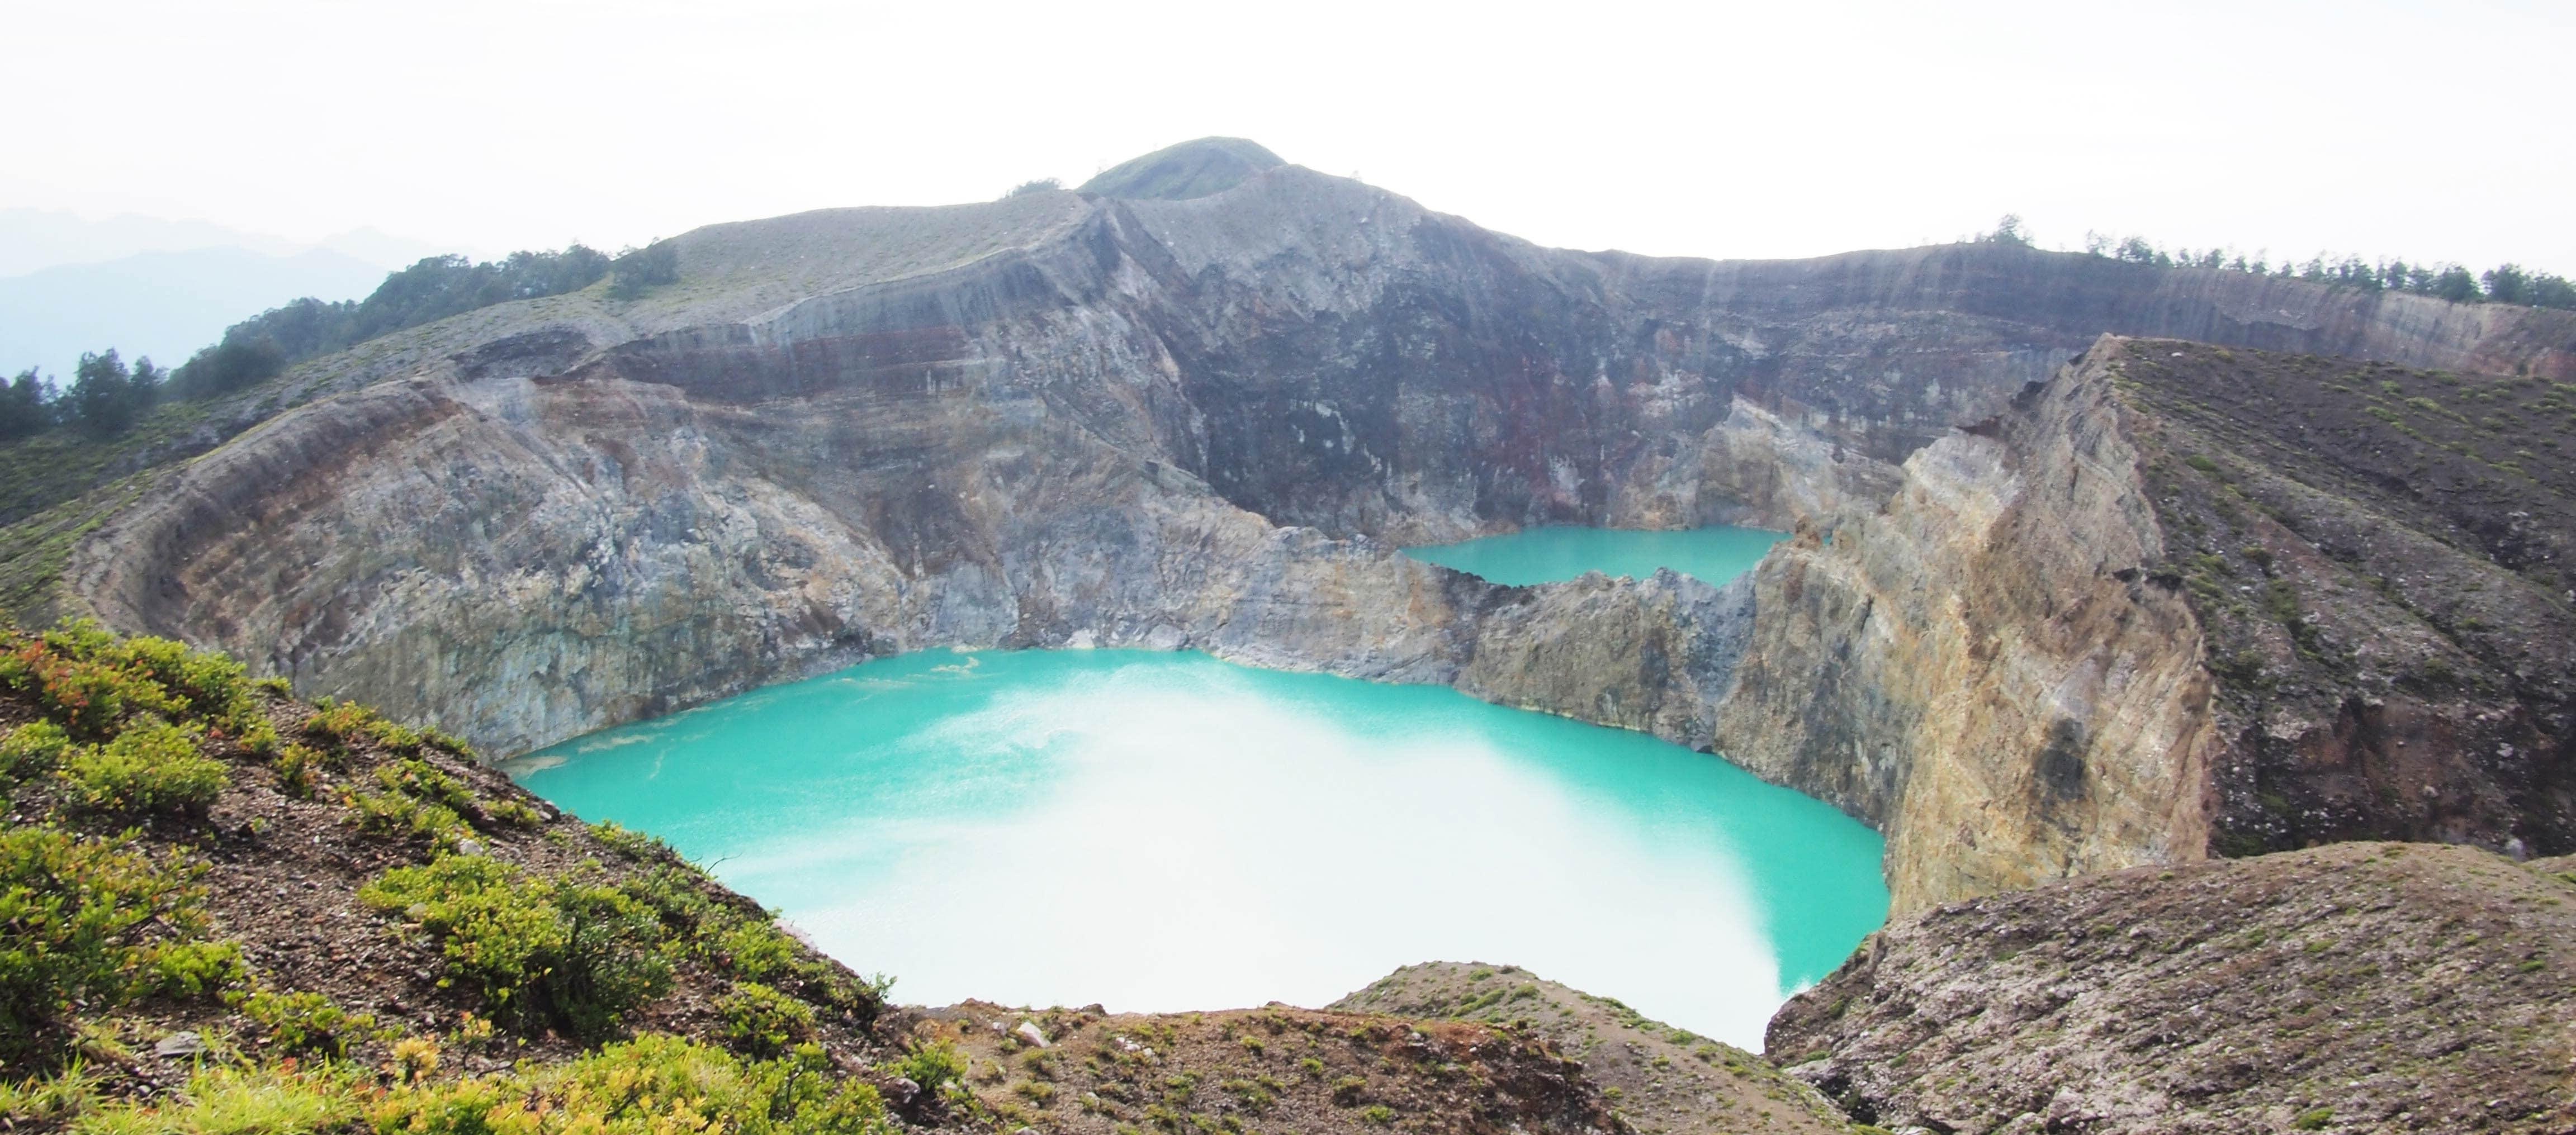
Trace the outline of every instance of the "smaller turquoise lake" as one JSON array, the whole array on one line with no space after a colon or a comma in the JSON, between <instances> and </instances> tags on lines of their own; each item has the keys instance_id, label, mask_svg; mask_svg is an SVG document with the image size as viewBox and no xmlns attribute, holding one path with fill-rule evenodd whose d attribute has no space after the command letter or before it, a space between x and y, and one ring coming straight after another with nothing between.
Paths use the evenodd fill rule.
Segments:
<instances>
[{"instance_id":1,"label":"smaller turquoise lake","mask_svg":"<svg viewBox=\"0 0 2576 1135\"><path fill-rule=\"evenodd\" d=\"M1460 570L1500 584L1522 586L1575 579L1589 571L1644 579L1662 566L1719 585L1752 568L1786 533L1757 529L1723 526L1674 531L1653 531L1564 526L1551 526L1448 544L1411 547L1403 550L1414 558Z\"/></svg>"},{"instance_id":2,"label":"smaller turquoise lake","mask_svg":"<svg viewBox=\"0 0 2576 1135\"><path fill-rule=\"evenodd\" d=\"M1426 960L1512 962L1703 1034L1758 1050L1767 1018L1789 994L1828 975L1887 914L1879 836L1825 804L1655 737L1482 703L1450 689L1244 668L1195 653L1070 650L907 654L575 739L510 763L524 786L590 821L609 819L660 836L859 971L896 975L895 997L909 1003L1103 1004L1122 1012L1327 1003L1405 964Z\"/></svg>"}]
</instances>

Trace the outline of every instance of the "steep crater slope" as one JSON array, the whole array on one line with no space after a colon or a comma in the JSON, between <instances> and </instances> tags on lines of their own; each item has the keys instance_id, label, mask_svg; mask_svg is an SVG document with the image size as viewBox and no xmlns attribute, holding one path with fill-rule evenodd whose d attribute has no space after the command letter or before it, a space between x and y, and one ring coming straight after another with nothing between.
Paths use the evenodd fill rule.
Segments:
<instances>
[{"instance_id":1,"label":"steep crater slope","mask_svg":"<svg viewBox=\"0 0 2576 1135\"><path fill-rule=\"evenodd\" d=\"M2026 388L2007 409L1909 458L1904 486L1879 513L1785 543L1754 575L1754 623L1714 738L1740 764L1840 802L1888 834L1891 887L1900 908L2119 867L2363 838L2434 839L2554 855L2576 846L2576 791L2571 791L2569 682L2576 673L2576 622L2560 571L2571 526L2569 487L2556 467L2529 472L2515 447L2552 448L2567 436L2568 389L2542 380L2472 377L2161 341L2105 340L2055 380ZM2488 429L2414 391L2421 389L2510 425Z\"/></svg>"},{"instance_id":2,"label":"steep crater slope","mask_svg":"<svg viewBox=\"0 0 2576 1135\"><path fill-rule=\"evenodd\" d=\"M1910 475L1897 464L1958 423L1984 420L2107 327L2447 365L2564 373L2576 328L2556 314L2446 305L2217 272L2169 271L1995 244L1859 254L1808 262L1714 263L1542 250L1352 182L1280 165L1205 197L1146 201L1045 192L957 210L856 210L716 227L680 238L682 281L628 305L593 292L458 316L296 371L297 392L324 393L54 533L69 559L39 612L94 611L115 625L229 648L314 694L360 695L507 752L876 654L941 645L1198 647L1248 662L1459 686L1480 696L1735 750L1760 716L1728 700L1823 705L1752 766L1901 832L1897 768L1953 763L1941 739L1908 731L1933 677L1792 664L1775 641L1755 683L1737 680L1748 642L1803 617L1803 592L1670 578L1505 589L1401 558L1387 544L1558 520L1663 527L1722 521L1835 526L1875 510ZM2141 802L2032 820L2111 851L2059 862L2006 838L2007 869L1896 876L1901 894L1945 895L2094 862L2198 854L2205 819L2171 786L2196 782L2142 740L2132 774ZM2177 698L2200 680L2180 665L2158 679Z\"/></svg>"},{"instance_id":3,"label":"steep crater slope","mask_svg":"<svg viewBox=\"0 0 2576 1135\"><path fill-rule=\"evenodd\" d=\"M2446 1131L2561 1132L2576 1124L2575 1038L2567 1026L2576 1003L2576 875L2569 860L2523 866L2472 848L2356 843L2237 861L2125 872L1950 905L1884 931L1836 975L1795 999L1772 1020L1767 1054L1838 1100L1860 1121L1903 1130L2018 1132Z\"/></svg>"}]
</instances>

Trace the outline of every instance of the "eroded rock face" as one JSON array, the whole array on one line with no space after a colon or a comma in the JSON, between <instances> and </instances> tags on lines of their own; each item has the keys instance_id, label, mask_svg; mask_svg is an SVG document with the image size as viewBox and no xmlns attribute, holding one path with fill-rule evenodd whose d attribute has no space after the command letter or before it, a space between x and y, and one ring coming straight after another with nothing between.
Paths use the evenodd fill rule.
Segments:
<instances>
[{"instance_id":1,"label":"eroded rock face","mask_svg":"<svg viewBox=\"0 0 2576 1135\"><path fill-rule=\"evenodd\" d=\"M1893 923L1830 979L1793 999L1770 1024L1765 1054L1842 1104L1858 1120L1888 1128L1995 1132L2470 1131L2558 1132L2576 1123L2565 1035L2576 971L2566 944L2576 928L2576 878L2563 862L2525 867L2475 848L2352 843L2228 862L2139 870L1973 900Z\"/></svg>"},{"instance_id":2,"label":"eroded rock face","mask_svg":"<svg viewBox=\"0 0 2576 1135\"><path fill-rule=\"evenodd\" d=\"M1485 697L1724 748L1764 775L1833 799L1889 832L1900 901L1917 901L2205 849L2208 695L2178 600L2114 576L2158 547L2138 504L2123 413L2083 379L2006 403L2106 329L2567 374L2576 320L1980 244L1758 264L1541 250L1356 183L1278 166L1207 197L1122 201L1051 192L955 210L855 210L717 227L680 238L683 282L627 305L590 293L469 313L298 370L288 383L343 393L286 412L163 478L79 545L66 572L66 608L233 652L315 694L356 696L457 731L499 755L877 654L939 646L1147 645L1375 678L1452 683ZM1392 546L1551 522L1668 526L1729 522L1812 529L1749 580L1722 589L1679 577L1504 588L1402 558Z\"/></svg>"},{"instance_id":3,"label":"eroded rock face","mask_svg":"<svg viewBox=\"0 0 2576 1135\"><path fill-rule=\"evenodd\" d=\"M2106 339L2056 379L2026 388L2000 413L1916 452L1883 509L1786 543L1754 573L1753 630L1713 739L1741 765L1841 803L1888 835L1890 885L1898 909L2122 867L2370 838L2469 842L2512 854L2558 854L2576 845L2576 769L2567 750L2576 667L2576 617L2551 590L2576 521L2566 474L2503 472L2517 439L2410 394L2418 385L2530 419L2557 388L2532 379L2443 377L2386 366L2248 352L2171 341ZM2410 407L2425 426L2382 420L2383 403ZM2480 449L2423 430L2491 434Z\"/></svg>"},{"instance_id":4,"label":"eroded rock face","mask_svg":"<svg viewBox=\"0 0 2576 1135\"><path fill-rule=\"evenodd\" d=\"M1897 908L2077 874L2199 856L2208 842L2202 795L2211 737L2209 676L2200 663L2197 622L2183 600L2144 581L2138 567L2164 559L2164 539L2144 490L2130 416L2098 358L2050 382L2028 387L2003 414L1918 451L1905 465L1905 482L1882 511L1821 535L1806 531L1756 569L1753 641L1716 738L1733 759L1767 777L1811 789L1876 822L1890 840L1890 885Z\"/></svg>"}]
</instances>

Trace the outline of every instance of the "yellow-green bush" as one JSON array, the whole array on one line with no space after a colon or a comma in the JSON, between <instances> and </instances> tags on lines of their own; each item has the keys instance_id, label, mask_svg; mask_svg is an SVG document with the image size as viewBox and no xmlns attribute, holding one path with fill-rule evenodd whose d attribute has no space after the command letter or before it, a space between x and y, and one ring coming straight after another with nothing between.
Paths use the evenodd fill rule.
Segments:
<instances>
[{"instance_id":1,"label":"yellow-green bush","mask_svg":"<svg viewBox=\"0 0 2576 1135\"><path fill-rule=\"evenodd\" d=\"M671 968L653 952L661 934L647 911L620 890L577 880L535 877L505 863L479 856L445 855L426 865L393 869L361 889L360 899L377 910L398 913L440 937L451 976L481 994L497 1016L521 1027L556 1025L578 1036L595 1037L614 1031L626 1013L668 990Z\"/></svg>"},{"instance_id":2,"label":"yellow-green bush","mask_svg":"<svg viewBox=\"0 0 2576 1135\"><path fill-rule=\"evenodd\" d=\"M260 1025L270 1046L285 1054L317 1054L335 1058L345 1057L349 1043L376 1030L373 1014L351 1014L323 993L305 991L280 993L263 989L241 1000L239 1011Z\"/></svg>"},{"instance_id":3,"label":"yellow-green bush","mask_svg":"<svg viewBox=\"0 0 2576 1135\"><path fill-rule=\"evenodd\" d=\"M730 1047L753 1057L774 1057L811 1038L816 1017L813 1008L766 985L755 982L742 982L716 1004L725 1038Z\"/></svg>"},{"instance_id":4,"label":"yellow-green bush","mask_svg":"<svg viewBox=\"0 0 2576 1135\"><path fill-rule=\"evenodd\" d=\"M202 815L227 785L226 766L199 753L195 739L184 730L161 721L131 726L99 746L74 751L63 769L85 807L114 812L180 812Z\"/></svg>"},{"instance_id":5,"label":"yellow-green bush","mask_svg":"<svg viewBox=\"0 0 2576 1135\"><path fill-rule=\"evenodd\" d=\"M424 742L419 732L385 718L364 704L326 700L319 703L319 710L303 725L306 732L344 751L362 741L372 740L392 751L405 754L416 753Z\"/></svg>"},{"instance_id":6,"label":"yellow-green bush","mask_svg":"<svg viewBox=\"0 0 2576 1135\"><path fill-rule=\"evenodd\" d=\"M0 777L22 777L35 775L53 769L70 743L68 736L60 727L48 721L38 721L19 726L0 739Z\"/></svg>"},{"instance_id":7,"label":"yellow-green bush","mask_svg":"<svg viewBox=\"0 0 2576 1135\"><path fill-rule=\"evenodd\" d=\"M43 1043L42 1035L74 1001L113 1005L151 992L182 992L238 972L238 955L218 949L183 949L206 932L201 895L188 871L164 870L119 842L86 839L42 824L0 829L0 1052Z\"/></svg>"},{"instance_id":8,"label":"yellow-green bush","mask_svg":"<svg viewBox=\"0 0 2576 1135\"><path fill-rule=\"evenodd\" d=\"M479 811L475 797L462 781L415 757L379 764L373 775L382 792L355 791L347 794L347 802L357 810L362 830L384 833L426 835L443 848L450 848L473 831L468 817Z\"/></svg>"},{"instance_id":9,"label":"yellow-green bush","mask_svg":"<svg viewBox=\"0 0 2576 1135\"><path fill-rule=\"evenodd\" d=\"M719 1048L657 1033L611 1046L566 1064L496 1077L411 1085L393 1090L371 1110L375 1129L386 1135L657 1135L667 1132L725 1131L731 1135L858 1135L891 1130L874 1089L835 1077L820 1051L809 1046L778 1060L747 1061Z\"/></svg>"}]
</instances>

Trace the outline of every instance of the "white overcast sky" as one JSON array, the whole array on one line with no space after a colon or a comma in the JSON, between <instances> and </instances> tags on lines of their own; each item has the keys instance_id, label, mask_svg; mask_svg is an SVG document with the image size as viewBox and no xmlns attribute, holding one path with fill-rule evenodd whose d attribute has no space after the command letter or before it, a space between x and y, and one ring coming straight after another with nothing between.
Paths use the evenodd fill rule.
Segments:
<instances>
[{"instance_id":1,"label":"white overcast sky","mask_svg":"<svg viewBox=\"0 0 2576 1135\"><path fill-rule=\"evenodd\" d=\"M2329 250L2576 270L2576 127L2569 96L2576 2L2491 0L2178 3L1455 4L784 3L549 0L307 3L0 0L10 65L0 205L201 219L306 240L365 224L486 254L577 239L610 248L705 224L826 206L985 200L1032 176L1079 181L1108 163L1210 133L1252 137L1291 161L1376 184L1542 244L1723 257L1786 257L1954 238L2018 210L2044 244L2076 244L2087 229L2304 255Z\"/></svg>"}]
</instances>

